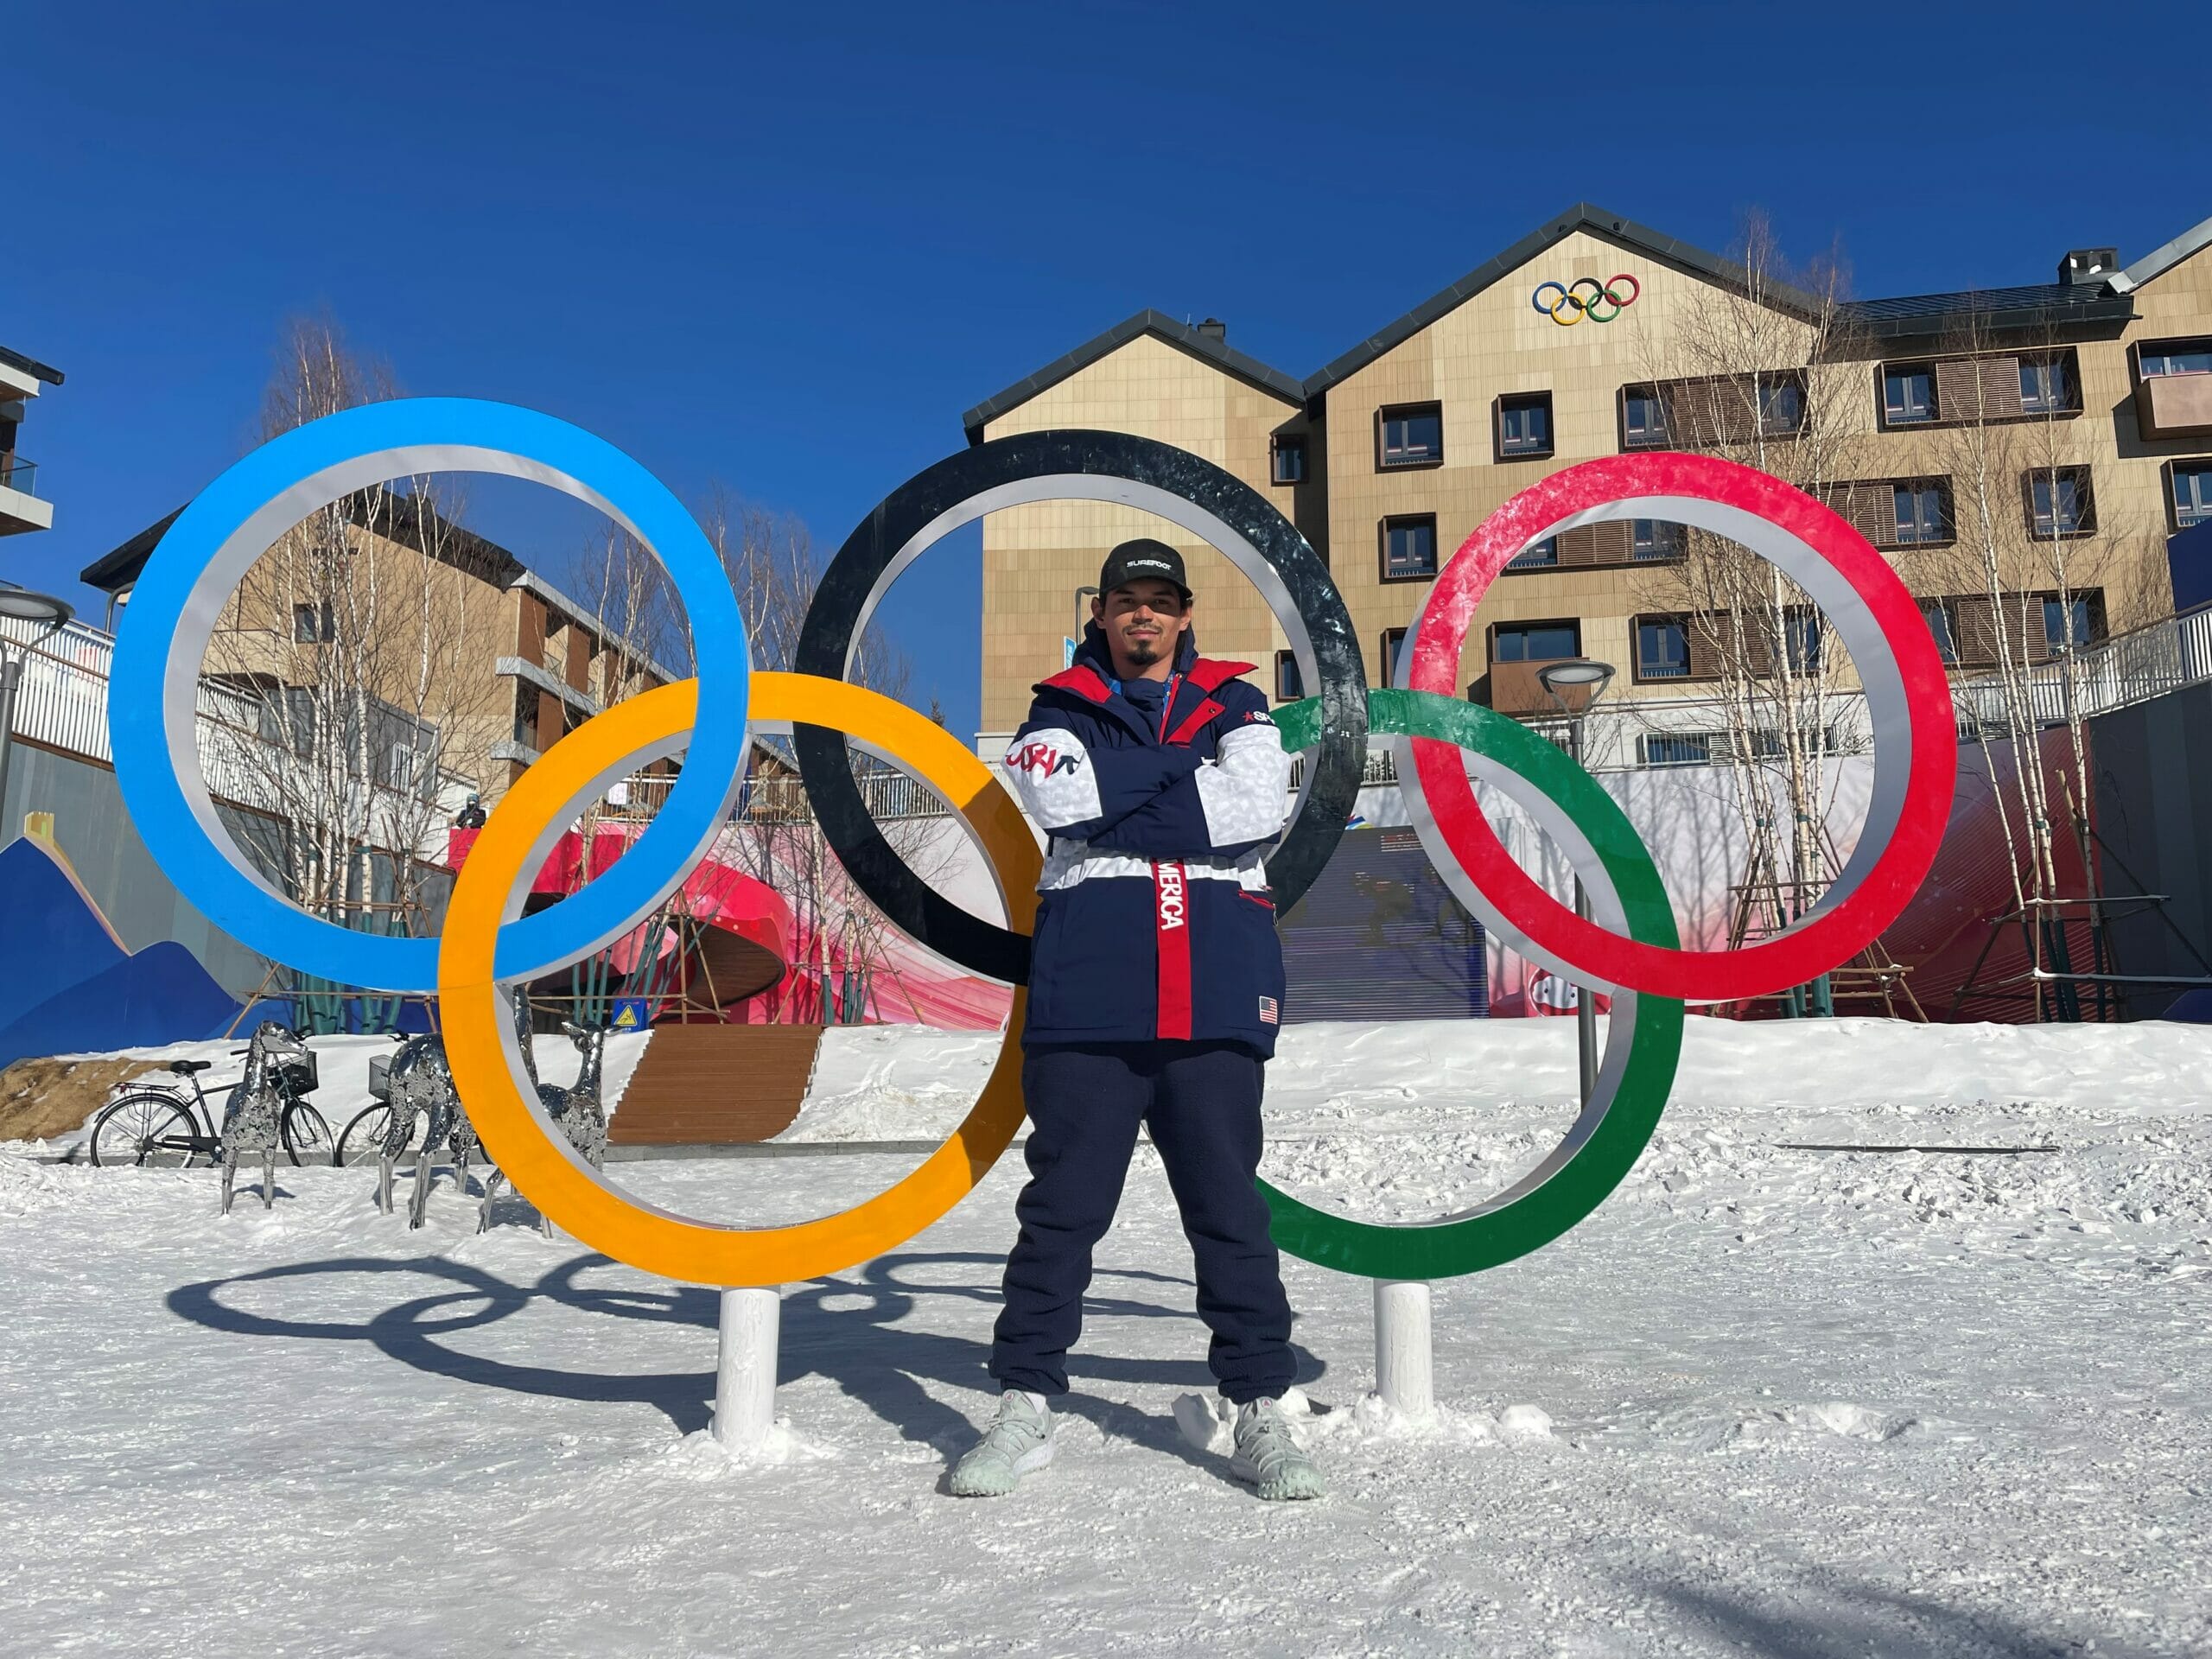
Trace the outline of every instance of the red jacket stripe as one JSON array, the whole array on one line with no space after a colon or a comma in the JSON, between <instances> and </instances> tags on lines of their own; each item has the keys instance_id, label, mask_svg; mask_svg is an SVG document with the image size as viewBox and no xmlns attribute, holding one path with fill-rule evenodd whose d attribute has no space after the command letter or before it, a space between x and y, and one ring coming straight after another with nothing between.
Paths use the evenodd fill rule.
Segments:
<instances>
[{"instance_id":1,"label":"red jacket stripe","mask_svg":"<svg viewBox=\"0 0 2212 1659\"><path fill-rule=\"evenodd\" d=\"M1181 862L1154 862L1158 981L1156 1029L1158 1039L1189 1040L1192 1031L1192 996L1190 897L1187 874Z\"/></svg>"}]
</instances>

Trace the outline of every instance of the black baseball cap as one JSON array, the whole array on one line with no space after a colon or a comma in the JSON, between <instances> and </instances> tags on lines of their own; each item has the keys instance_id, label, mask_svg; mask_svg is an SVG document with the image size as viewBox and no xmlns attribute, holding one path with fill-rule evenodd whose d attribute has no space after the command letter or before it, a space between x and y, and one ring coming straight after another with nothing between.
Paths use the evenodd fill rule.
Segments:
<instances>
[{"instance_id":1,"label":"black baseball cap","mask_svg":"<svg viewBox=\"0 0 2212 1659\"><path fill-rule=\"evenodd\" d=\"M1150 579L1164 580L1177 587L1187 601L1192 596L1181 554L1169 545L1154 538L1135 538L1116 545L1109 553L1101 570L1098 587L1102 596L1137 581Z\"/></svg>"}]
</instances>

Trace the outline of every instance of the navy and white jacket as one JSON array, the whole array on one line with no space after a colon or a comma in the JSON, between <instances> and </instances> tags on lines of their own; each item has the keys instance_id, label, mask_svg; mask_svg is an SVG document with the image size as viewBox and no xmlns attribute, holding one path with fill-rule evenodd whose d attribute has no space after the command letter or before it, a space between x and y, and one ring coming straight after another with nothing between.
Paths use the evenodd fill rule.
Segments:
<instances>
[{"instance_id":1,"label":"navy and white jacket","mask_svg":"<svg viewBox=\"0 0 2212 1659\"><path fill-rule=\"evenodd\" d=\"M1003 758L1004 773L1029 815L1051 836L1033 938L1026 1046L1164 1040L1233 1040L1270 1056L1280 1026L1285 976L1262 855L1283 830L1290 765L1262 692L1235 677L1252 665L1198 658L1186 634L1161 714L1150 719L1118 691L1103 635L1091 626L1071 669L1037 685L1030 714Z\"/></svg>"}]
</instances>

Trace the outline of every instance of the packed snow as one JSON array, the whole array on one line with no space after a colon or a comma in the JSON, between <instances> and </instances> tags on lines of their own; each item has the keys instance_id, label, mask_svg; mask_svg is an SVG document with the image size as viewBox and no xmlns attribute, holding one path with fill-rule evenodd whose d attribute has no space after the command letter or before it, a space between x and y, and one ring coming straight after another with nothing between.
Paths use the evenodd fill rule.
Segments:
<instances>
[{"instance_id":1,"label":"packed snow","mask_svg":"<svg viewBox=\"0 0 2212 1659\"><path fill-rule=\"evenodd\" d=\"M1319 1504L1268 1507L1228 1480L1183 1243L1157 1162L1141 1151L1120 1222L1103 1244L1055 1466L997 1503L944 1497L944 1472L991 1403L983 1366L1020 1169L1014 1154L946 1219L880 1261L785 1293L779 1440L766 1453L733 1458L708 1435L716 1300L538 1235L526 1202L503 1198L491 1233L444 1179L420 1234L375 1210L365 1171L282 1168L273 1211L251 1189L219 1219L210 1173L94 1170L35 1143L0 1148L0 1243L9 1260L0 1429L0 1653L718 1654L2180 1655L2211 1652L2212 1037L2187 1026L2036 1029L1691 1020L1674 1103L1637 1169L1591 1219L1546 1251L1435 1292L1439 1417L1408 1424L1374 1402L1370 1285L1291 1261L1306 1434L1333 1484ZM1572 1021L1294 1027L1269 1077L1269 1177L1345 1211L1408 1219L1471 1203L1538 1159L1572 1117ZM848 1141L839 1155L627 1163L610 1173L658 1205L766 1224L825 1212L877 1191L917 1156L868 1143L936 1139L959 1119L997 1052L995 1039L889 1029L830 1032L793 1139ZM321 1042L324 1112L340 1124L376 1045Z\"/></svg>"}]
</instances>

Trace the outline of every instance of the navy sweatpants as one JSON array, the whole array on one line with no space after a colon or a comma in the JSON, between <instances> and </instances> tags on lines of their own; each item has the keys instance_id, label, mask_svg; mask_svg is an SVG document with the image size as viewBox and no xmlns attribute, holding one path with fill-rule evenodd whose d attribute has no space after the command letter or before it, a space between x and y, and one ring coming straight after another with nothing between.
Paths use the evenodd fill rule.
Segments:
<instances>
[{"instance_id":1,"label":"navy sweatpants","mask_svg":"<svg viewBox=\"0 0 2212 1659\"><path fill-rule=\"evenodd\" d=\"M1026 1151L1030 1179L1016 1205L1020 1235L1007 1262L989 1370L1002 1387L1056 1395L1067 1391L1066 1354L1077 1340L1096 1247L1116 1215L1140 1124L1147 1126L1160 1153L1194 1255L1198 1312L1213 1333L1208 1358L1223 1395L1236 1403L1281 1395L1293 1380L1289 1308L1255 1176L1262 1144L1260 1113L1264 1062L1236 1044L1167 1041L1138 1045L1039 1049L1027 1055L1022 1077L1032 1128Z\"/></svg>"}]
</instances>

